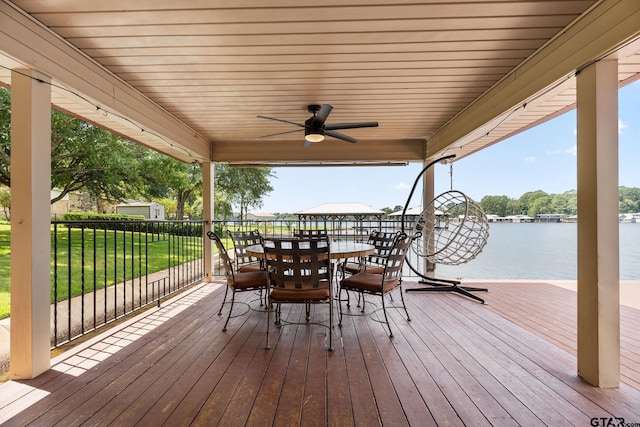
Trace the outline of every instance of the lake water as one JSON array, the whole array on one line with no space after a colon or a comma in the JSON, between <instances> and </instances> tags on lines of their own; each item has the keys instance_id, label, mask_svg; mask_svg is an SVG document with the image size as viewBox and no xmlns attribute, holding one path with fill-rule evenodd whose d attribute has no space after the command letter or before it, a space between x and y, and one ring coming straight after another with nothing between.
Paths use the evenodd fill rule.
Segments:
<instances>
[{"instance_id":1,"label":"lake water","mask_svg":"<svg viewBox=\"0 0 640 427\"><path fill-rule=\"evenodd\" d=\"M474 259L465 264L454 266L438 265L436 277L455 279L540 279L575 280L577 276L577 223L491 223L488 241L482 252ZM620 227L620 279L625 280L640 280L640 224L622 223Z\"/></svg>"}]
</instances>

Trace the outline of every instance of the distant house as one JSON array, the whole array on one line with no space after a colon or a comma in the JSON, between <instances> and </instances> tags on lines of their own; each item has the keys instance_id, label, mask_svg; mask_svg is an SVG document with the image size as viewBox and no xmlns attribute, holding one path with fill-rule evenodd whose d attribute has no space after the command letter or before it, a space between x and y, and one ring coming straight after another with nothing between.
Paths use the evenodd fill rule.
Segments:
<instances>
[{"instance_id":1,"label":"distant house","mask_svg":"<svg viewBox=\"0 0 640 427\"><path fill-rule=\"evenodd\" d=\"M70 192L66 194L59 200L51 204L51 217L54 218L63 217L64 214L71 212L86 212L109 213L116 213L115 205L111 202L107 200L97 198L92 196L86 192ZM51 199L53 199L60 196L61 191L57 189L51 189Z\"/></svg>"},{"instance_id":2,"label":"distant house","mask_svg":"<svg viewBox=\"0 0 640 427\"><path fill-rule=\"evenodd\" d=\"M161 204L153 202L133 202L129 203L116 205L116 213L128 215L142 215L145 219L154 220L165 220L165 213L164 206Z\"/></svg>"},{"instance_id":3,"label":"distant house","mask_svg":"<svg viewBox=\"0 0 640 427\"><path fill-rule=\"evenodd\" d=\"M627 213L625 214L620 214L619 217L619 222L624 223L640 223L640 213Z\"/></svg>"},{"instance_id":4,"label":"distant house","mask_svg":"<svg viewBox=\"0 0 640 427\"><path fill-rule=\"evenodd\" d=\"M536 219L539 222L563 222L564 216L563 214L537 214Z\"/></svg>"},{"instance_id":5,"label":"distant house","mask_svg":"<svg viewBox=\"0 0 640 427\"><path fill-rule=\"evenodd\" d=\"M504 222L525 223L529 223L534 222L534 218L526 215L511 215L506 217Z\"/></svg>"},{"instance_id":6,"label":"distant house","mask_svg":"<svg viewBox=\"0 0 640 427\"><path fill-rule=\"evenodd\" d=\"M276 216L270 213L258 212L251 212L246 214L246 219L250 221L271 221L276 219Z\"/></svg>"}]
</instances>

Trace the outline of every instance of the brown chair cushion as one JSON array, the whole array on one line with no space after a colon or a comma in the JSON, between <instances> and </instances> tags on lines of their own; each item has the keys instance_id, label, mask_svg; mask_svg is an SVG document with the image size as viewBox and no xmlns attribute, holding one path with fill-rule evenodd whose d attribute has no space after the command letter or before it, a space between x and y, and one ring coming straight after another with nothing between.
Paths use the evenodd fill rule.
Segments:
<instances>
[{"instance_id":1,"label":"brown chair cushion","mask_svg":"<svg viewBox=\"0 0 640 427\"><path fill-rule=\"evenodd\" d=\"M261 269L261 265L258 261L257 263L252 263L239 266L238 271L239 272L254 272L261 271L265 271Z\"/></svg>"},{"instance_id":2,"label":"brown chair cushion","mask_svg":"<svg viewBox=\"0 0 640 427\"><path fill-rule=\"evenodd\" d=\"M299 291L291 289L285 289L273 288L270 293L271 299L275 302L298 302L329 299L330 295L330 290L327 288L307 289L303 291Z\"/></svg>"},{"instance_id":3,"label":"brown chair cushion","mask_svg":"<svg viewBox=\"0 0 640 427\"><path fill-rule=\"evenodd\" d=\"M234 274L235 280L235 284L230 286L235 289L239 290L257 287L266 286L266 273L263 271L258 271L254 272L240 272Z\"/></svg>"},{"instance_id":4,"label":"brown chair cushion","mask_svg":"<svg viewBox=\"0 0 640 427\"><path fill-rule=\"evenodd\" d=\"M374 274L384 274L384 265L374 264L364 264L364 271ZM350 274L355 274L360 272L361 266L359 263L351 262L347 262L344 266L345 271Z\"/></svg>"},{"instance_id":5,"label":"brown chair cushion","mask_svg":"<svg viewBox=\"0 0 640 427\"><path fill-rule=\"evenodd\" d=\"M340 287L356 290L360 290L379 293L383 292L385 293L395 288L399 283L399 279L384 282L384 289L382 285L382 275L366 272L360 272L343 280Z\"/></svg>"}]
</instances>

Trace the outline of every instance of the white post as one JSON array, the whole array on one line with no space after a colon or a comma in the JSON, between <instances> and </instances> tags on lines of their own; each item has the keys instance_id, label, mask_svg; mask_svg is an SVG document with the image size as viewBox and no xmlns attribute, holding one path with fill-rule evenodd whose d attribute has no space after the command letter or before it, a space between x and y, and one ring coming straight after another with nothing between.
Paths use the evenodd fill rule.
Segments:
<instances>
[{"instance_id":1,"label":"white post","mask_svg":"<svg viewBox=\"0 0 640 427\"><path fill-rule=\"evenodd\" d=\"M583 69L577 77L577 171L578 223L578 308L578 374L589 383L603 387L619 387L620 377L619 246L618 134L617 60L603 60Z\"/></svg>"},{"instance_id":2,"label":"white post","mask_svg":"<svg viewBox=\"0 0 640 427\"><path fill-rule=\"evenodd\" d=\"M204 261L205 275L207 280L210 281L213 279L214 267L214 253L213 248L214 244L212 240L207 237L206 233L213 230L214 210L214 163L209 161L201 163L203 179L203 219L205 223L204 226Z\"/></svg>"},{"instance_id":3,"label":"white post","mask_svg":"<svg viewBox=\"0 0 640 427\"><path fill-rule=\"evenodd\" d=\"M33 70L12 71L11 80L11 149L11 288L10 377L14 379L33 378L49 369L51 341L50 320L50 293L51 223L50 219L51 177L51 88L46 77Z\"/></svg>"},{"instance_id":4,"label":"white post","mask_svg":"<svg viewBox=\"0 0 640 427\"><path fill-rule=\"evenodd\" d=\"M435 164L423 173L423 194L422 209L425 209L427 205L433 201L435 197ZM435 276L436 264L429 262L425 257L423 266L425 275L428 277L434 278ZM427 234L435 232L433 230L424 230L424 234L422 238L425 239L424 245L426 245ZM423 167L426 167L430 161L423 161ZM432 247L428 249L430 253L434 252ZM433 241L432 239L431 245L433 245ZM435 226L435 221L433 223Z\"/></svg>"}]
</instances>

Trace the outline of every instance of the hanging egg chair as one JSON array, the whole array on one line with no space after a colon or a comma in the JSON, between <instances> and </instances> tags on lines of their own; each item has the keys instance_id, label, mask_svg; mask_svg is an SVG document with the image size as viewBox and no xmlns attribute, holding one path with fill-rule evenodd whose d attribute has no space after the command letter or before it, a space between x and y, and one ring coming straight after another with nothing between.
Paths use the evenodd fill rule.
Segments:
<instances>
[{"instance_id":1,"label":"hanging egg chair","mask_svg":"<svg viewBox=\"0 0 640 427\"><path fill-rule=\"evenodd\" d=\"M422 232L424 237L415 243L412 248L415 254L421 258L425 258L430 262L435 264L454 265L462 264L472 260L482 251L489 235L489 224L483 210L476 202L460 191L450 190L439 195L427 205L418 218L414 225L414 230Z\"/></svg>"},{"instance_id":2,"label":"hanging egg chair","mask_svg":"<svg viewBox=\"0 0 640 427\"><path fill-rule=\"evenodd\" d=\"M418 260L425 259L431 263L456 266L470 261L480 253L486 244L489 234L489 226L487 218L481 206L462 192L453 189L439 195L426 205L419 216L410 222L405 215L407 211L415 189L422 175L434 164L452 159L455 155L438 158L426 166L417 177L404 208L402 216L402 231L409 233L422 232L422 238L415 239L412 245L412 251ZM431 277L426 276L411 264L410 256L404 262L422 279L419 283L429 285L425 287L407 289L407 291L448 291L455 292L476 300L484 304L484 300L473 293L479 291L487 291L486 288L465 287L460 285L460 281Z\"/></svg>"}]
</instances>

